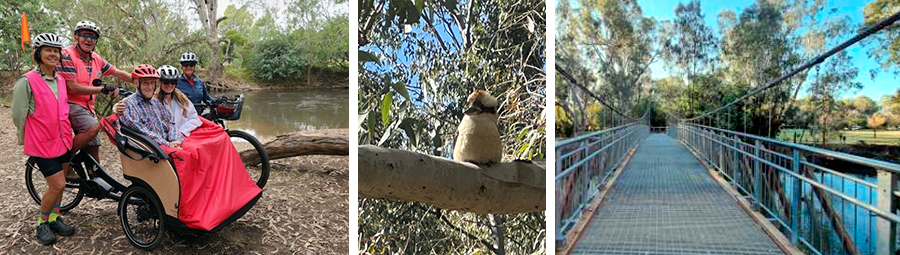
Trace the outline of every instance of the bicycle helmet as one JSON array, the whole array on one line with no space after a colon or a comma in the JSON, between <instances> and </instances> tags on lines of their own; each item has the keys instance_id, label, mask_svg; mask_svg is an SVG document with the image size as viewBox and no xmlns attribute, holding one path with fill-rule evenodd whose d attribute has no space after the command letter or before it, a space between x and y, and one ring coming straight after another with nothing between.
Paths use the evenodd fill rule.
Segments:
<instances>
[{"instance_id":1,"label":"bicycle helmet","mask_svg":"<svg viewBox=\"0 0 900 255\"><path fill-rule=\"evenodd\" d=\"M98 37L101 36L101 31L99 27L94 22L88 21L81 21L76 24L74 31L76 33L78 33L78 31L85 30L91 31L97 34Z\"/></svg>"},{"instance_id":2,"label":"bicycle helmet","mask_svg":"<svg viewBox=\"0 0 900 255\"><path fill-rule=\"evenodd\" d=\"M43 46L47 46L59 48L61 49L65 47L63 42L61 38L54 34L50 33L43 33L36 36L32 41L32 47L37 49Z\"/></svg>"},{"instance_id":3,"label":"bicycle helmet","mask_svg":"<svg viewBox=\"0 0 900 255\"><path fill-rule=\"evenodd\" d=\"M142 64L134 68L132 72L132 79L151 78L160 78L159 74L155 68L147 64Z\"/></svg>"},{"instance_id":4,"label":"bicycle helmet","mask_svg":"<svg viewBox=\"0 0 900 255\"><path fill-rule=\"evenodd\" d=\"M34 50L33 54L33 58L34 62L40 65L42 64L41 55L42 47L52 47L60 49L64 48L64 44L61 39L61 38L54 34L50 33L43 33L36 36L32 41L32 46Z\"/></svg>"},{"instance_id":5,"label":"bicycle helmet","mask_svg":"<svg viewBox=\"0 0 900 255\"><path fill-rule=\"evenodd\" d=\"M161 65L157 70L161 79L164 80L177 80L179 75L178 69L172 66L168 65Z\"/></svg>"},{"instance_id":6,"label":"bicycle helmet","mask_svg":"<svg viewBox=\"0 0 900 255\"><path fill-rule=\"evenodd\" d=\"M187 52L183 53L180 59L180 62L183 63L190 62L194 62L194 63L198 62L197 59L196 54L192 52Z\"/></svg>"}]
</instances>

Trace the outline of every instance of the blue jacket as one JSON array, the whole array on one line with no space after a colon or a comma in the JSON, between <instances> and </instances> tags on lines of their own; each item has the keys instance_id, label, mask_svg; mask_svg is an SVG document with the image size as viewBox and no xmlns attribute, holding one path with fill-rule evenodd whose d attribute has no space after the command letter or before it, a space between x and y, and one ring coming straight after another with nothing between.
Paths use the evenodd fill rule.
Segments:
<instances>
[{"instance_id":1,"label":"blue jacket","mask_svg":"<svg viewBox=\"0 0 900 255\"><path fill-rule=\"evenodd\" d=\"M179 78L177 83L176 88L186 95L190 100L192 104L197 105L203 100L208 101L214 101L215 99L209 95L207 90L202 80L201 80L195 75L192 77L194 85L192 87L183 73Z\"/></svg>"}]
</instances>

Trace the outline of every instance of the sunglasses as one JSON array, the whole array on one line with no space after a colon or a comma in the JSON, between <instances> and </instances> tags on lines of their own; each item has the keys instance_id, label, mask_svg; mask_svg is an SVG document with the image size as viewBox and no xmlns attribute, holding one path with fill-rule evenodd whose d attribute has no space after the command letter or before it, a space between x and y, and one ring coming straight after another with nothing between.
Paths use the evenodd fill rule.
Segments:
<instances>
[{"instance_id":1,"label":"sunglasses","mask_svg":"<svg viewBox=\"0 0 900 255\"><path fill-rule=\"evenodd\" d=\"M185 63L181 65L184 67L193 67L197 64L195 63Z\"/></svg>"},{"instance_id":2,"label":"sunglasses","mask_svg":"<svg viewBox=\"0 0 900 255\"><path fill-rule=\"evenodd\" d=\"M88 39L93 41L97 41L99 38L99 36L97 35L85 33L81 33L77 35L85 39Z\"/></svg>"},{"instance_id":3,"label":"sunglasses","mask_svg":"<svg viewBox=\"0 0 900 255\"><path fill-rule=\"evenodd\" d=\"M177 84L177 81L171 80L161 80L161 83L164 85L173 85Z\"/></svg>"}]
</instances>

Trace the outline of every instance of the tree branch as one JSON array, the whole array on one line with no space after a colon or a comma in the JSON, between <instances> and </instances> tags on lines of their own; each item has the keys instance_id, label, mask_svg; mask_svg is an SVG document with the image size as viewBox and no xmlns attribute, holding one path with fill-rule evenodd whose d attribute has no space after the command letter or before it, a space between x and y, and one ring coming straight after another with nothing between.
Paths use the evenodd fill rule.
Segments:
<instances>
[{"instance_id":1,"label":"tree branch","mask_svg":"<svg viewBox=\"0 0 900 255\"><path fill-rule=\"evenodd\" d=\"M479 166L469 163L456 162L449 159L396 149L390 149L373 146L359 146L359 198L390 199L409 201L416 201L431 204L442 209L481 213L508 214L541 211L545 211L545 180L546 172L544 168L533 163L521 161L494 164L490 166Z\"/></svg>"},{"instance_id":2,"label":"tree branch","mask_svg":"<svg viewBox=\"0 0 900 255\"><path fill-rule=\"evenodd\" d=\"M425 11L423 11L423 13L422 17L425 19L426 23L431 29L434 33L434 35L437 39L444 51L449 51L441 37L434 26L432 21Z\"/></svg>"},{"instance_id":3,"label":"tree branch","mask_svg":"<svg viewBox=\"0 0 900 255\"><path fill-rule=\"evenodd\" d=\"M224 16L219 18L215 21L215 25L217 28L219 24L223 21L229 18L226 16Z\"/></svg>"},{"instance_id":4,"label":"tree branch","mask_svg":"<svg viewBox=\"0 0 900 255\"><path fill-rule=\"evenodd\" d=\"M443 222L451 228L465 235L469 238L475 240L479 242L492 252L493 254L497 254L497 249L495 249L491 243L472 234L466 231L455 225L450 222L448 218L438 211L437 212L423 208L427 212L439 217Z\"/></svg>"}]
</instances>

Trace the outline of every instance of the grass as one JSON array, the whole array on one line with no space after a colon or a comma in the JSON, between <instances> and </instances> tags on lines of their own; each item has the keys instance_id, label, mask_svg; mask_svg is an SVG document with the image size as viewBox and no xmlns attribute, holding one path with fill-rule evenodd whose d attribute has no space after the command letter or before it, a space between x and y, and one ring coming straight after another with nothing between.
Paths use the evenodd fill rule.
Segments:
<instances>
[{"instance_id":1,"label":"grass","mask_svg":"<svg viewBox=\"0 0 900 255\"><path fill-rule=\"evenodd\" d=\"M853 144L861 142L868 144L895 145L900 144L900 131L877 130L877 138L873 137L873 131L870 129L862 129L864 130L848 131L832 131L828 133L826 141L829 143L840 143L842 142L839 135L845 135L847 144ZM797 142L801 142L799 135L804 132L802 129L784 129L778 134L778 139L793 142L795 134L797 135ZM821 133L812 134L807 129L804 135L802 141L808 143L814 141L821 141Z\"/></svg>"}]
</instances>

